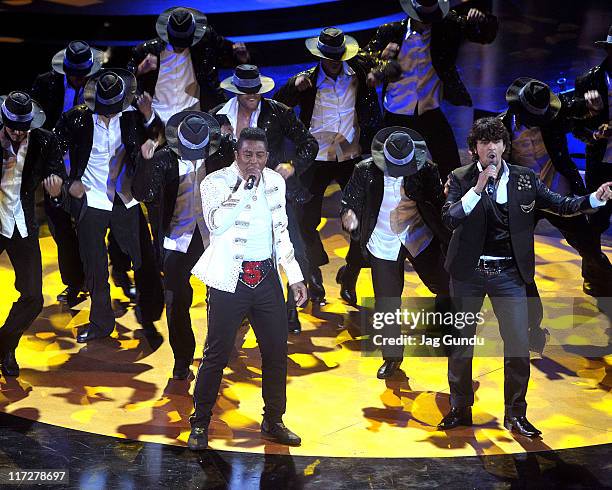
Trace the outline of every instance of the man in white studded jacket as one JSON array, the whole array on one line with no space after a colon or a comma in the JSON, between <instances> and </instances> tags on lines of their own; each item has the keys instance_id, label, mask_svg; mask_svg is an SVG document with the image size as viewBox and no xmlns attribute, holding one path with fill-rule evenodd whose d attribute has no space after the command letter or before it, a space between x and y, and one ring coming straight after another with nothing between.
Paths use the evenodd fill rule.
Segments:
<instances>
[{"instance_id":1,"label":"man in white studded jacket","mask_svg":"<svg viewBox=\"0 0 612 490\"><path fill-rule=\"evenodd\" d=\"M257 338L262 358L262 391L264 402L264 417L261 427L262 438L289 445L300 445L301 439L283 425L282 420L286 405L287 349L287 316L279 267L284 269L297 305L301 306L307 300L307 293L288 233L285 205L285 181L280 174L266 167L268 152L265 132L258 128L245 128L241 133L237 145L236 160L231 166L212 173L205 178L201 185L202 207L205 221L210 233L210 244L191 272L207 285L208 333L194 391L194 412L190 418L192 428L188 443L190 450L204 450L208 444L208 427L225 367L234 344L237 331L243 318L248 315Z\"/></svg>"}]
</instances>

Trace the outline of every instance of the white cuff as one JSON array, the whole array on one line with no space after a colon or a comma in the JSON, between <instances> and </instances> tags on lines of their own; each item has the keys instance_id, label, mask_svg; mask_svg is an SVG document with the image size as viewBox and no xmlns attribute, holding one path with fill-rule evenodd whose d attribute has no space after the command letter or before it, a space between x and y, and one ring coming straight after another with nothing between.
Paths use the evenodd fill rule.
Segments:
<instances>
[{"instance_id":1,"label":"white cuff","mask_svg":"<svg viewBox=\"0 0 612 490\"><path fill-rule=\"evenodd\" d=\"M481 198L481 196L475 192L474 187L472 187L461 199L462 207L466 216L470 214L476 205L477 205Z\"/></svg>"}]
</instances>

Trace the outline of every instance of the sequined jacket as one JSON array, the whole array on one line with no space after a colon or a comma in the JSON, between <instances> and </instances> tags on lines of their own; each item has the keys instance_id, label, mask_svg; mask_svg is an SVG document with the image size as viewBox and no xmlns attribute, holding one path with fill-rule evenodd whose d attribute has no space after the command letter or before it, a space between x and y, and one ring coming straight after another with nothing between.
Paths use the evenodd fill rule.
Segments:
<instances>
[{"instance_id":1,"label":"sequined jacket","mask_svg":"<svg viewBox=\"0 0 612 490\"><path fill-rule=\"evenodd\" d=\"M243 259L243 254L248 242L251 207L257 188L246 190L236 163L208 175L202 182L201 187L202 205L205 222L210 232L210 244L191 272L208 286L231 293L235 292ZM265 186L265 195L271 212L273 240L272 242L273 256L279 280L282 284L279 265L283 268L290 284L294 284L303 280L302 273L294 255L294 251L287 228L287 221L285 191L285 182L282 176L273 170L264 167L260 184Z\"/></svg>"},{"instance_id":2,"label":"sequined jacket","mask_svg":"<svg viewBox=\"0 0 612 490\"><path fill-rule=\"evenodd\" d=\"M54 71L49 72L38 75L32 86L31 97L41 105L46 115L46 119L43 128L52 130L58 121L63 111L65 90L64 81L64 75L58 73Z\"/></svg>"},{"instance_id":3,"label":"sequined jacket","mask_svg":"<svg viewBox=\"0 0 612 490\"><path fill-rule=\"evenodd\" d=\"M93 112L84 105L79 105L62 114L53 132L57 137L62 155L69 152L71 166L67 183L68 187L73 181L81 179L88 164L92 148L94 131L93 122ZM154 132L158 131L162 123L157 116L149 127L145 129L144 118L140 112L133 110L129 110L122 113L120 120L121 138L126 151L126 157L124 163L127 167L127 175L133 175L135 160L140 151L140 147L148 136L152 136ZM86 209L86 196L84 195L81 199L69 198L67 207L75 220L79 221Z\"/></svg>"},{"instance_id":4,"label":"sequined jacket","mask_svg":"<svg viewBox=\"0 0 612 490\"><path fill-rule=\"evenodd\" d=\"M359 221L357 230L353 232L354 238L359 241L364 258L368 258L367 244L376 226L379 212L384 196L384 175L371 158L367 158L356 165L355 169L342 194L341 216L350 209L354 211ZM442 224L441 211L444 200L443 187L438 172L437 165L428 161L416 174L404 179L403 186L407 197L416 202L417 208L424 222L440 242L444 252L450 238L450 231Z\"/></svg>"},{"instance_id":5,"label":"sequined jacket","mask_svg":"<svg viewBox=\"0 0 612 490\"><path fill-rule=\"evenodd\" d=\"M368 87L366 80L369 72L376 64L374 58L363 52L346 62L353 69L357 77L358 83L355 101L355 109L361 133L360 138L361 149L370 149L373 137L382 126L382 117L376 89ZM320 71L320 64L317 65L290 78L275 94L273 98L291 107L299 106L300 110L299 118L304 124L306 128L310 128L311 121L317 93L317 82ZM299 91L294 84L299 76L307 76L312 85L307 90Z\"/></svg>"},{"instance_id":6,"label":"sequined jacket","mask_svg":"<svg viewBox=\"0 0 612 490\"><path fill-rule=\"evenodd\" d=\"M497 17L487 12L484 21L477 23L468 23L465 19L462 8L457 8L450 11L444 19L431 25L432 34L430 47L432 63L435 70L443 85L442 97L455 106L472 106L472 100L458 73L456 62L461 41L465 39L469 41L485 44L493 42L496 36L498 28ZM401 21L385 24L379 27L375 36L365 48L369 54L380 60L380 64L375 71L383 78L383 98L387 83L396 81L402 73L398 70L390 70L388 65L398 62L394 60L382 60L381 55L388 43L395 43L401 46L407 32L408 18ZM395 78L388 75L395 71Z\"/></svg>"},{"instance_id":7,"label":"sequined jacket","mask_svg":"<svg viewBox=\"0 0 612 490\"><path fill-rule=\"evenodd\" d=\"M207 26L204 36L198 43L190 48L195 77L200 87L200 100L201 110L206 111L220 103L226 100L224 93L220 86L218 71L220 66L233 66L235 62L233 58L233 43L217 33L212 27ZM159 74L160 54L166 47L167 43L158 37L133 47L132 54L127 66L128 70L136 74L139 65L149 53L157 56L157 69L138 77L139 90L154 95Z\"/></svg>"},{"instance_id":8,"label":"sequined jacket","mask_svg":"<svg viewBox=\"0 0 612 490\"><path fill-rule=\"evenodd\" d=\"M52 132L40 128L29 131L28 146L22 173L22 182L20 192L20 198L24 214L28 235L38 234L38 225L35 214L36 196L36 190L44 178L54 174L66 181L66 172L62 156L56 139ZM63 186L62 195L55 199L49 199L53 206L60 206L67 195ZM5 166L0 167L0 180ZM4 130L0 123L0 131ZM0 146L0 152L4 150Z\"/></svg>"},{"instance_id":9,"label":"sequined jacket","mask_svg":"<svg viewBox=\"0 0 612 490\"><path fill-rule=\"evenodd\" d=\"M576 165L570 156L566 136L567 132L571 131L574 121L570 116L570 108L567 101L562 98L562 108L560 112L554 120L547 124L539 127L546 150L556 171L566 178L570 184L571 192L576 195L583 195L587 193L583 180ZM498 117L502 120L510 135L511 142L513 138L512 120L512 113L505 111ZM511 155L512 147L506 149L507 155Z\"/></svg>"},{"instance_id":10,"label":"sequined jacket","mask_svg":"<svg viewBox=\"0 0 612 490\"><path fill-rule=\"evenodd\" d=\"M132 181L132 194L136 200L147 203L159 203L160 207L159 218L159 226L151 226L159 231L159 243L163 243L163 239L169 230L170 225L174 212L178 190L179 182L178 157L167 145L156 151L152 159L148 160L144 159L139 151L135 161L135 169ZM217 152L228 152L233 155L233 146L226 138ZM206 173L212 173L206 160Z\"/></svg>"},{"instance_id":11,"label":"sequined jacket","mask_svg":"<svg viewBox=\"0 0 612 490\"><path fill-rule=\"evenodd\" d=\"M273 169L280 163L287 161L285 145L285 139L290 140L295 147L295 156L291 159L295 169L295 174L287 180L287 199L295 203L302 203L307 201L310 196L308 192L300 182L299 177L315 161L318 151L318 143L301 121L297 117L291 108L280 102L271 99L261 98L261 111L257 123L257 127L264 129L267 136L270 155L266 167ZM216 114L223 106L219 105L210 111L218 120L221 125L229 123L226 116ZM224 162L226 166L233 162L233 156L229 157Z\"/></svg>"},{"instance_id":12,"label":"sequined jacket","mask_svg":"<svg viewBox=\"0 0 612 490\"><path fill-rule=\"evenodd\" d=\"M608 91L606 80L606 71L605 67L609 60L607 59L599 65L592 68L584 74L578 77L575 84L575 97L583 97L586 92L590 90L596 90L601 94L603 103L603 109L596 114L584 117L577 120L573 130L574 135L586 143L586 153L587 165L595 170L602 165L608 166L609 164L602 164L602 160L605 154L607 146L607 139L603 139L595 140L592 135L594 131L598 129L601 124L606 123L610 123L609 118L609 104L607 95ZM591 175L588 171L586 175L587 183L587 187L591 190L595 190L597 186L602 182L596 180L589 182Z\"/></svg>"},{"instance_id":13,"label":"sequined jacket","mask_svg":"<svg viewBox=\"0 0 612 490\"><path fill-rule=\"evenodd\" d=\"M508 202L508 217L511 245L515 261L523 281L528 284L533 283L535 270L534 233L536 210L541 209L562 216L572 216L582 213L593 213L588 196L576 197L565 197L551 191L537 178L533 170L522 166L508 165L510 172L507 190ZM485 193L468 216L464 212L461 199L477 182L479 172L476 162L453 170L450 177L450 187L442 212L442 218L445 225L453 230L448 249L445 267L452 277L463 281L474 271L484 247L486 235L486 206L491 205L490 199Z\"/></svg>"}]
</instances>

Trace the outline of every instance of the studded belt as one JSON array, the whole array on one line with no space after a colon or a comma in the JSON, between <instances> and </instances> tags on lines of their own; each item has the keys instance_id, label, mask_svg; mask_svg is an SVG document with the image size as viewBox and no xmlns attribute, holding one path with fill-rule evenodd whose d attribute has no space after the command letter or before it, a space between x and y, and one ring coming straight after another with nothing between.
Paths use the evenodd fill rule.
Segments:
<instances>
[{"instance_id":1,"label":"studded belt","mask_svg":"<svg viewBox=\"0 0 612 490\"><path fill-rule=\"evenodd\" d=\"M242 270L239 274L238 278L240 282L253 289L259 285L273 268L273 262L271 258L261 261L242 261Z\"/></svg>"}]
</instances>

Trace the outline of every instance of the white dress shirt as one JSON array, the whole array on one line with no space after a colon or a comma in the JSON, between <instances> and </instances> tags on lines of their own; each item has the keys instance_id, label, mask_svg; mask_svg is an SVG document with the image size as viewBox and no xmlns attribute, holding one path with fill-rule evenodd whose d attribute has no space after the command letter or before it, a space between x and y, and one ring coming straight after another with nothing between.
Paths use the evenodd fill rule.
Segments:
<instances>
[{"instance_id":1,"label":"white dress shirt","mask_svg":"<svg viewBox=\"0 0 612 490\"><path fill-rule=\"evenodd\" d=\"M335 80L326 74L322 66L320 66L317 81L317 90L310 127L310 132L319 144L319 151L316 158L317 161L346 161L358 157L361 153L359 142L359 129L355 109L356 96L358 81L354 71L347 63L343 61L343 69Z\"/></svg>"},{"instance_id":2,"label":"white dress shirt","mask_svg":"<svg viewBox=\"0 0 612 490\"><path fill-rule=\"evenodd\" d=\"M159 72L152 103L153 108L165 125L171 116L184 110L201 110L199 101L200 89L195 77L190 49L185 49L180 53L176 53L169 46L161 52L159 62Z\"/></svg>"},{"instance_id":3,"label":"white dress shirt","mask_svg":"<svg viewBox=\"0 0 612 490\"><path fill-rule=\"evenodd\" d=\"M7 138L7 146L2 148L2 175L0 185L0 214L1 226L0 233L7 238L12 238L16 226L22 238L26 238L28 235L25 219L20 197L21 191L23 169L28 147L29 135L22 141L16 155L11 144Z\"/></svg>"},{"instance_id":4,"label":"white dress shirt","mask_svg":"<svg viewBox=\"0 0 612 490\"><path fill-rule=\"evenodd\" d=\"M196 189L197 173L204 163L204 159L195 160L195 168L193 161L185 160L179 158L178 163L179 181L176 200L172 218L169 227L169 231L164 238L163 247L168 250L177 251L183 253L187 252L193 236L199 218L203 220L201 204L201 200L197 195Z\"/></svg>"},{"instance_id":5,"label":"white dress shirt","mask_svg":"<svg viewBox=\"0 0 612 490\"><path fill-rule=\"evenodd\" d=\"M503 169L495 194L495 201L499 204L503 204L507 203L507 188L509 180L510 171L506 163L502 160ZM469 215L481 199L481 195L476 193L472 186L461 199L462 208L466 216ZM595 197L595 193L591 193L589 197L590 206L594 208L602 206L606 204L606 201L601 201ZM482 255L480 259L500 259L505 257L490 256ZM482 172L483 168L479 161L477 165L479 171Z\"/></svg>"},{"instance_id":6,"label":"white dress shirt","mask_svg":"<svg viewBox=\"0 0 612 490\"><path fill-rule=\"evenodd\" d=\"M384 173L384 193L376 224L367 244L367 248L372 255L379 259L393 261L397 260L402 244L406 247L412 257L418 256L431 242L433 234L422 218L418 211L416 202L407 198L403 184L403 177L392 177Z\"/></svg>"},{"instance_id":7,"label":"white dress shirt","mask_svg":"<svg viewBox=\"0 0 612 490\"><path fill-rule=\"evenodd\" d=\"M260 183L257 187L256 191L252 198L251 211L251 218L248 235L248 241L245 246L244 257L244 261L261 261L272 257L272 215L266 197L264 185Z\"/></svg>"},{"instance_id":8,"label":"white dress shirt","mask_svg":"<svg viewBox=\"0 0 612 490\"><path fill-rule=\"evenodd\" d=\"M234 132L234 136L236 139L240 136L235 134L237 128L237 124L238 114L239 105L237 97L232 97L216 114L221 114L227 117L231 125ZM258 120L261 110L261 101L260 101L255 111L251 115L249 123L249 127L257 127Z\"/></svg>"},{"instance_id":9,"label":"white dress shirt","mask_svg":"<svg viewBox=\"0 0 612 490\"><path fill-rule=\"evenodd\" d=\"M132 197L131 188L131 179L127 177L124 162L126 155L126 151L121 139L120 114L111 118L108 128L97 114L92 114L94 130L92 148L88 162L81 180L86 187L87 205L96 209L112 211L116 192L128 209L139 203Z\"/></svg>"},{"instance_id":10,"label":"white dress shirt","mask_svg":"<svg viewBox=\"0 0 612 490\"><path fill-rule=\"evenodd\" d=\"M432 64L430 49L431 35L431 27L426 26L421 34L412 29L411 21L409 18L406 35L398 55L398 61L402 70L400 81L388 83L383 103L386 110L392 113L408 115L421 114L439 107L440 103L442 84Z\"/></svg>"}]
</instances>

